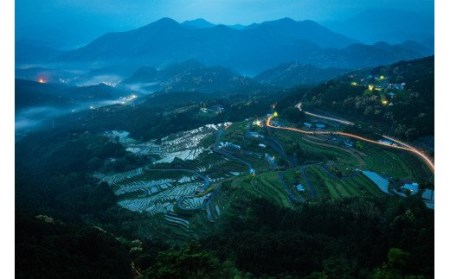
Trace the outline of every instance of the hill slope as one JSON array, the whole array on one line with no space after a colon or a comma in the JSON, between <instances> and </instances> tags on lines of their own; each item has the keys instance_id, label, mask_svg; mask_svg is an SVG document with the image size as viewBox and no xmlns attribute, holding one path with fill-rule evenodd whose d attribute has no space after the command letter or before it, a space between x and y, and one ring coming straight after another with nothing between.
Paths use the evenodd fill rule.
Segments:
<instances>
[{"instance_id":1,"label":"hill slope","mask_svg":"<svg viewBox=\"0 0 450 279\"><path fill-rule=\"evenodd\" d=\"M344 69L332 68L321 69L310 65L302 65L295 63L289 63L285 64L282 64L274 68L265 71L255 76L255 80L256 80L264 84L268 84L284 88L287 88L302 85L311 85L326 81L336 77L348 71Z\"/></svg>"},{"instance_id":2,"label":"hill slope","mask_svg":"<svg viewBox=\"0 0 450 279\"><path fill-rule=\"evenodd\" d=\"M369 123L372 129L378 129L380 133L393 135L410 140L423 136L432 135L434 131L434 56L410 61L404 61L390 65L352 72L340 77L322 84L306 92L296 92L293 96L303 94L302 102L305 109L331 112L352 120Z\"/></svg>"},{"instance_id":3,"label":"hill slope","mask_svg":"<svg viewBox=\"0 0 450 279\"><path fill-rule=\"evenodd\" d=\"M45 106L66 107L80 104L80 103L93 101L108 100L119 98L123 92L103 84L93 86L81 87L71 87L59 84L42 84L37 82L17 79L15 82L16 92L15 98L16 106L16 112L26 108L41 106Z\"/></svg>"},{"instance_id":4,"label":"hill slope","mask_svg":"<svg viewBox=\"0 0 450 279\"><path fill-rule=\"evenodd\" d=\"M208 93L218 93L222 94L237 93L241 93L246 94L257 91L265 90L265 87L261 85L256 81L250 78L242 76L235 72L220 66L205 66L197 61L192 60L170 65L165 69L160 70L147 66L139 68L135 73L121 83L120 87L130 88L144 90L174 92L190 92L194 91Z\"/></svg>"}]
</instances>

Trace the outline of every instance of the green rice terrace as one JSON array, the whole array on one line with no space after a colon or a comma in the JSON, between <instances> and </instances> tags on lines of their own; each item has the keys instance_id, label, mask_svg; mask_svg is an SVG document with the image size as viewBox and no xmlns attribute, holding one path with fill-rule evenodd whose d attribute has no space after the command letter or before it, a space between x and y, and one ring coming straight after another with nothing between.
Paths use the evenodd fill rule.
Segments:
<instances>
[{"instance_id":1,"label":"green rice terrace","mask_svg":"<svg viewBox=\"0 0 450 279\"><path fill-rule=\"evenodd\" d=\"M241 122L216 124L211 124L146 142L140 142L130 137L127 131L109 131L104 134L109 140L117 142L124 146L126 150L138 156L149 156L153 159L146 165L130 171L119 173L93 173L94 177L108 184L118 198L118 205L132 211L147 214L154 220L152 233L164 233L170 235L172 239L187 239L196 238L212 229L222 214L237 214L231 205L238 197L264 198L282 207L294 209L304 203L312 203L320 199L342 199L352 197L380 197L384 195L394 195L402 191L403 182L422 182L432 180L433 174L424 163L414 156L402 150L397 150L358 141L351 141L342 137L326 135L305 135L293 131L275 130L264 126L261 118L252 118ZM280 120L284 126L294 125ZM426 201L427 205L435 205ZM333 129L340 129L334 125Z\"/></svg>"}]
</instances>

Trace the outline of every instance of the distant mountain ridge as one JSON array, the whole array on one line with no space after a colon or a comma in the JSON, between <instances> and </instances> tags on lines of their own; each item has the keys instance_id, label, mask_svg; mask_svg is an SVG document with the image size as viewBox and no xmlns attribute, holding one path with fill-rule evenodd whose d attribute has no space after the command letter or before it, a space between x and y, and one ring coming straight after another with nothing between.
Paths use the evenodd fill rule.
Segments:
<instances>
[{"instance_id":1,"label":"distant mountain ridge","mask_svg":"<svg viewBox=\"0 0 450 279\"><path fill-rule=\"evenodd\" d=\"M333 67L338 68L359 68L391 63L401 60L418 58L427 55L416 51L420 48L411 49L401 45L386 45L382 47L375 45L366 45L359 43L355 40L330 30L311 20L297 21L287 18L250 25L236 29L221 25L214 25L204 20L200 19L185 22L181 24L169 18L164 18L138 29L126 32L105 34L86 46L60 55L56 61L62 63L80 63L90 66L122 65L139 67L143 65L150 65L154 67L164 67L190 59L198 60L206 65L219 65L246 73L254 74L290 61L297 61L301 64L308 64L323 68Z\"/></svg>"},{"instance_id":2,"label":"distant mountain ridge","mask_svg":"<svg viewBox=\"0 0 450 279\"><path fill-rule=\"evenodd\" d=\"M209 22L204 19L200 18L197 19L184 21L181 25L193 28L211 28L215 26L216 25Z\"/></svg>"},{"instance_id":3,"label":"distant mountain ridge","mask_svg":"<svg viewBox=\"0 0 450 279\"><path fill-rule=\"evenodd\" d=\"M354 40L330 31L316 23L309 21L298 22L290 19L285 19L248 26L239 31L220 24L210 28L192 28L185 26L193 23L180 24L170 18L164 18L153 23L132 31L106 34L84 47L73 51L66 52L57 59L61 62L84 62L97 65L119 63L149 64L158 67L162 67L189 59L195 59L209 65L220 65L238 70L258 72L283 62L291 61L303 53L310 53L322 47L344 47L356 42Z\"/></svg>"}]
</instances>

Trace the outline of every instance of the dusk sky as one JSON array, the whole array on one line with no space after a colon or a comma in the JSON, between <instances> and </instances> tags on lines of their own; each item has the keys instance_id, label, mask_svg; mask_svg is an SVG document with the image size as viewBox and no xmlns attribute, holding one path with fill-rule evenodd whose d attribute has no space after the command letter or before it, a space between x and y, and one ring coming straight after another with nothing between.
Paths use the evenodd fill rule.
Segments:
<instances>
[{"instance_id":1,"label":"dusk sky","mask_svg":"<svg viewBox=\"0 0 450 279\"><path fill-rule=\"evenodd\" d=\"M164 17L170 17L180 22L191 19L203 18L213 23L235 24L237 23L246 24L288 17L298 20L310 19L320 22L338 21L343 20L365 10L375 8L385 8L402 10L416 13L428 17L433 17L434 0L338 0L222 0L213 0L209 1L201 0L132 0L128 1L120 0L48 0L44 1L28 0L16 0L16 39L24 38L49 42L60 47L72 47L80 44L84 44L107 32L124 31L142 26Z\"/></svg>"}]
</instances>

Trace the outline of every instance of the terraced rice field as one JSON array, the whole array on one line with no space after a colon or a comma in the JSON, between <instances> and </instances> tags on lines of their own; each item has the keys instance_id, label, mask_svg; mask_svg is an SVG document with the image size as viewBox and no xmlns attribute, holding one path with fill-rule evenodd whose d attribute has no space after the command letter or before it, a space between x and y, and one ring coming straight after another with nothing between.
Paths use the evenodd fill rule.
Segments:
<instances>
[{"instance_id":1,"label":"terraced rice field","mask_svg":"<svg viewBox=\"0 0 450 279\"><path fill-rule=\"evenodd\" d=\"M140 192L143 194L155 194L165 190L172 187L176 180L172 179L161 179L148 181L142 180L134 181L125 184L121 184L114 193L119 196L128 193L136 192Z\"/></svg>"},{"instance_id":2,"label":"terraced rice field","mask_svg":"<svg viewBox=\"0 0 450 279\"><path fill-rule=\"evenodd\" d=\"M167 222L180 229L184 231L189 231L190 229L190 222L187 220L182 218L175 215L169 214L165 214L164 217Z\"/></svg>"},{"instance_id":3,"label":"terraced rice field","mask_svg":"<svg viewBox=\"0 0 450 279\"><path fill-rule=\"evenodd\" d=\"M183 196L189 195L193 195L196 191L198 189L203 186L203 182L196 182L194 183L189 183L183 184L179 186L170 188L166 190L141 198L126 199L118 201L119 205L120 205L133 211L146 212L153 214L160 213L164 213L173 211L173 205L177 200Z\"/></svg>"},{"instance_id":4,"label":"terraced rice field","mask_svg":"<svg viewBox=\"0 0 450 279\"><path fill-rule=\"evenodd\" d=\"M299 204L322 196L337 199L349 197L375 197L385 195L371 180L355 169L372 170L384 175L415 180L419 177L431 177L428 169L416 158L402 151L391 150L363 143L357 148L348 148L330 141L325 137L312 137L289 131L271 130L271 136L285 148L294 141L298 142L305 158L299 158L300 166L281 171L272 171L264 157L265 153L279 157L279 147L273 148L266 135L265 147L260 147L261 139L250 139L244 135L252 121L237 122L218 133L213 126L172 135L163 139L161 144L152 143L146 144L130 139L126 133L118 135L121 143L133 149L129 151L139 155L149 152L167 159L133 171L109 175L95 174L98 178L108 183L119 198L118 204L130 210L147 213L152 216L152 234L168 235L172 239L194 239L215 228L210 225L217 221L222 214L240 214L249 206L241 202L241 207L234 208L233 200L244 201L248 198L262 197L284 207L295 208ZM224 148L231 157L213 151L212 145L217 142L228 142L239 145L241 149ZM294 186L298 183L303 184L306 191L298 192ZM337 173L345 175L341 178L329 172L320 163ZM249 164L257 171L255 176L249 175ZM191 137L196 137L193 144L183 141L189 141ZM292 197L298 198L298 204ZM205 178L210 181L205 184Z\"/></svg>"},{"instance_id":5,"label":"terraced rice field","mask_svg":"<svg viewBox=\"0 0 450 279\"><path fill-rule=\"evenodd\" d=\"M93 176L99 179L104 182L108 183L110 185L115 185L125 180L130 179L143 174L143 168L139 168L134 170L126 172L118 173L110 175L106 175L99 173L95 173Z\"/></svg>"},{"instance_id":6,"label":"terraced rice field","mask_svg":"<svg viewBox=\"0 0 450 279\"><path fill-rule=\"evenodd\" d=\"M224 131L220 139L216 138L216 127L206 127L173 135L162 139L165 144L159 144L158 148L164 147L160 154L167 160L128 172L109 175L95 174L97 178L108 183L119 198L118 204L127 209L152 215L163 234L173 234L181 238L194 237L196 233L210 229L210 224L218 219L223 210L228 210L228 205L234 194L223 190L225 184L245 195L264 198L284 207L294 207L292 196L299 198L302 202L309 198L313 199L319 196L329 196L336 199L350 197L368 197L384 195L371 180L354 168L373 170L385 176L394 176L405 178L429 177L428 169L417 159L405 152L385 149L363 143L361 150L336 145L323 138L306 136L290 131L272 131L272 135L285 147L293 141L298 142L306 158L299 158L307 162L325 162L330 161L346 170L345 175L341 179L318 164L305 165L283 171L281 179L286 183L281 182L277 171L269 171L268 163L264 158L264 153L279 156L268 144L265 148L258 147L256 141L251 142L244 137L248 122L240 122L232 125ZM213 139L236 144L241 146L242 150L227 150L232 156L215 152L209 147L214 143ZM155 148L153 144L145 146L130 139L124 133L120 135L122 143L137 148ZM305 186L306 192L299 193L294 187L297 182ZM257 171L255 176L249 175L249 165ZM183 143L193 136L197 138L194 143ZM180 158L183 151L191 157ZM170 159L167 154L172 154L181 153ZM203 150L195 153L198 148ZM173 160L176 156L181 159ZM207 184L208 190L204 189Z\"/></svg>"},{"instance_id":7,"label":"terraced rice field","mask_svg":"<svg viewBox=\"0 0 450 279\"><path fill-rule=\"evenodd\" d=\"M119 199L118 204L123 207L133 211L146 212L152 215L160 213L170 213L174 211L174 204L182 197L192 195L201 190L205 184L205 180L193 173L180 170L170 171L141 168L133 171L109 175L96 174L96 176L110 185Z\"/></svg>"},{"instance_id":8,"label":"terraced rice field","mask_svg":"<svg viewBox=\"0 0 450 279\"><path fill-rule=\"evenodd\" d=\"M232 187L241 187L258 197L265 198L274 202L282 206L291 207L291 205L289 201L286 193L278 179L278 175L277 172L268 172L252 177L250 182L248 176L236 179L232 183Z\"/></svg>"},{"instance_id":9,"label":"terraced rice field","mask_svg":"<svg viewBox=\"0 0 450 279\"><path fill-rule=\"evenodd\" d=\"M178 201L178 206L183 210L193 210L202 208L204 206L205 202L211 195L212 194L206 194L208 195L200 196L201 197L193 196L188 196L181 198L182 199Z\"/></svg>"},{"instance_id":10,"label":"terraced rice field","mask_svg":"<svg viewBox=\"0 0 450 279\"><path fill-rule=\"evenodd\" d=\"M360 172L355 172L352 176L348 177L340 178L335 177L327 173L322 169L318 166L309 166L307 173L313 184L316 184L313 186L325 187L329 195L333 198L358 197L366 196L365 197L384 195L373 182Z\"/></svg>"},{"instance_id":11,"label":"terraced rice field","mask_svg":"<svg viewBox=\"0 0 450 279\"><path fill-rule=\"evenodd\" d=\"M404 151L390 150L371 145L365 144L364 143L362 151L367 155L364 158L367 168L375 171L386 176L410 179L412 180L427 179L433 175L426 166L416 157Z\"/></svg>"},{"instance_id":12,"label":"terraced rice field","mask_svg":"<svg viewBox=\"0 0 450 279\"><path fill-rule=\"evenodd\" d=\"M213 136L216 131L227 127L232 124L228 122L227 123L215 124L209 124L190 130L172 134L161 139L159 144L155 139L145 142L139 142L129 137L129 133L126 131L110 131L105 133L105 135L113 140L118 138L120 143L124 146L126 150L135 154L136 155L156 155L160 157L160 159L153 162L153 164L158 164L171 163L177 158L183 160L194 160L199 157L202 153L208 151L208 146L204 146L202 145L208 137Z\"/></svg>"},{"instance_id":13,"label":"terraced rice field","mask_svg":"<svg viewBox=\"0 0 450 279\"><path fill-rule=\"evenodd\" d=\"M161 228L161 232L167 234L174 234L182 238L191 237L191 227L203 226L191 221L198 219L202 222L208 223L207 212L211 215L211 220L216 220L221 213L220 206L211 202L208 210L206 200L211 197L212 191L200 197L196 194L204 191L205 177L212 183L234 176L248 173L248 167L240 162L232 159L227 159L222 156L211 151L201 152L194 160L180 160L152 165L129 172L109 175L95 174L98 178L108 183L119 198L118 205L133 211L148 213L156 218L163 217L156 225ZM186 217L183 211L200 210L193 215ZM201 177L192 172L194 172L201 173ZM201 213L204 209L206 213Z\"/></svg>"}]
</instances>

